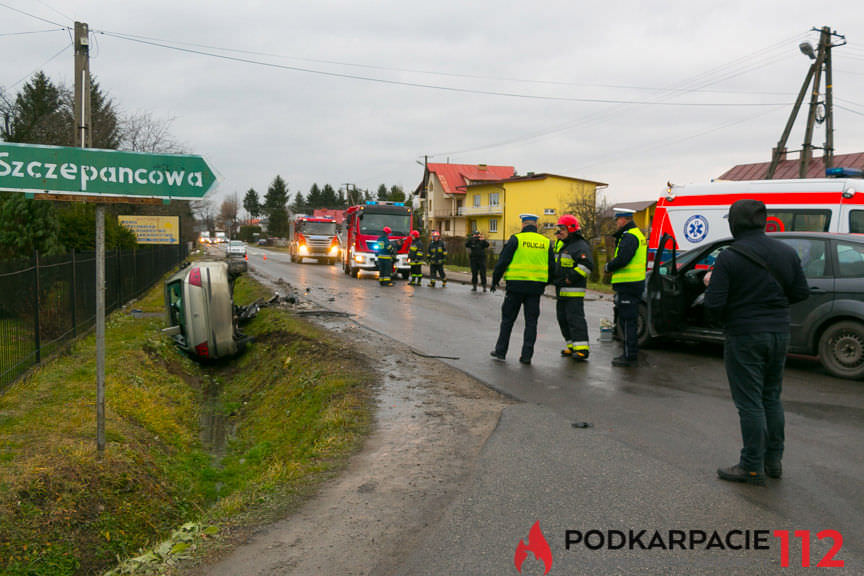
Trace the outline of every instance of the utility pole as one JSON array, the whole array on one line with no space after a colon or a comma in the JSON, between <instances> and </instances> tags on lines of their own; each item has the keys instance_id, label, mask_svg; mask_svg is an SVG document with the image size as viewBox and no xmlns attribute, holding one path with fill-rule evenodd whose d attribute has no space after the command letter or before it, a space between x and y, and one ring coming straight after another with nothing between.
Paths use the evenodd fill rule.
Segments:
<instances>
[{"instance_id":1,"label":"utility pole","mask_svg":"<svg viewBox=\"0 0 864 576\"><path fill-rule=\"evenodd\" d=\"M95 222L96 226L96 316L95 320L97 388L96 401L97 433L97 451L100 457L104 453L106 441L105 432L105 227L104 223L105 215L104 204L96 204ZM92 148L92 125L90 95L89 50L89 32L87 23L75 22L75 62L74 91L75 145L81 148Z\"/></svg>"},{"instance_id":2,"label":"utility pole","mask_svg":"<svg viewBox=\"0 0 864 576\"><path fill-rule=\"evenodd\" d=\"M815 123L826 123L826 139L823 147L824 153L824 161L826 168L833 166L833 93L831 63L831 47L845 45L845 37L831 31L829 27L815 28L811 30L821 32L816 54L810 44L805 42L799 45L800 51L815 61L811 65L800 90L792 111L777 146L772 150L772 159L765 179L773 179L779 162L785 158L787 141L804 99L812 80L812 85L807 124L799 161L799 178L805 178L813 150L819 148L812 145L812 139ZM821 102L819 98L820 93L821 75L825 69L825 101ZM824 105L826 115L821 119L817 118L817 111L820 104ZM844 42L835 45L830 41L832 36L839 37Z\"/></svg>"}]
</instances>

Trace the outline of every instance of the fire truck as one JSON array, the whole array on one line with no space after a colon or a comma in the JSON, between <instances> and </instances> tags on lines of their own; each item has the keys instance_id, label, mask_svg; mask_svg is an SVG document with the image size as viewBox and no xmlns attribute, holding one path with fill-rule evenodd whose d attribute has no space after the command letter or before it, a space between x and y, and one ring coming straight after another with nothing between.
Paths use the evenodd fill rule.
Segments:
<instances>
[{"instance_id":1,"label":"fire truck","mask_svg":"<svg viewBox=\"0 0 864 576\"><path fill-rule=\"evenodd\" d=\"M728 223L728 212L731 205L737 200L746 198L760 200L766 204L768 217L766 232L801 231L852 233L864 233L864 180L860 179L860 172L836 168L827 174L839 177L815 179L741 181L725 181L680 186L668 185L665 197L658 199L648 242L649 260L653 260L660 240L665 233L673 237L678 251L682 252L731 235Z\"/></svg>"},{"instance_id":2,"label":"fire truck","mask_svg":"<svg viewBox=\"0 0 864 576\"><path fill-rule=\"evenodd\" d=\"M391 228L390 239L402 243L394 263L394 270L401 274L405 280L409 277L408 249L410 243L405 241L410 235L412 227L412 212L410 207L401 202L368 201L364 204L352 206L345 211L344 233L342 257L343 271L347 274L357 277L360 271L373 271L377 269L375 260L378 249L377 240L382 234L385 226Z\"/></svg>"},{"instance_id":3,"label":"fire truck","mask_svg":"<svg viewBox=\"0 0 864 576\"><path fill-rule=\"evenodd\" d=\"M289 223L289 246L290 258L292 262L302 263L305 258L313 258L320 262L326 262L332 265L340 258L340 246L336 228L336 222L333 218L319 217L298 216Z\"/></svg>"}]
</instances>

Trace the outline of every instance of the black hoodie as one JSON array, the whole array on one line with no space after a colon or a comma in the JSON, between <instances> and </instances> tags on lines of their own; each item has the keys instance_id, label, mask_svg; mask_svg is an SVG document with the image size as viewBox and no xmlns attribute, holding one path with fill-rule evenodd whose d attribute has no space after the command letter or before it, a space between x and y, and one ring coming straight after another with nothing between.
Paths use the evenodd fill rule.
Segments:
<instances>
[{"instance_id":1,"label":"black hoodie","mask_svg":"<svg viewBox=\"0 0 864 576\"><path fill-rule=\"evenodd\" d=\"M798 256L794 249L780 241L767 237L764 231L767 215L765 205L759 201L746 199L735 202L729 211L729 225L735 240L733 245L761 258L770 266L771 272L740 253L727 249L717 257L710 283L705 294L705 307L716 316L721 318L729 335L764 332L788 332L790 320L789 305L809 297L809 288Z\"/></svg>"}]
</instances>

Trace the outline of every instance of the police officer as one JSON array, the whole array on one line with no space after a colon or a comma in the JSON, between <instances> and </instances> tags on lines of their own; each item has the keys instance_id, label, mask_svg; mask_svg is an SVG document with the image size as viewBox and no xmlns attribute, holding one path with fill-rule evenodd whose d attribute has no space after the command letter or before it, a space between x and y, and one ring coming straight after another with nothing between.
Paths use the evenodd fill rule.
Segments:
<instances>
[{"instance_id":1,"label":"police officer","mask_svg":"<svg viewBox=\"0 0 864 576\"><path fill-rule=\"evenodd\" d=\"M501 361L505 359L513 326L518 315L520 307L524 306L525 314L525 323L522 348L519 362L523 364L531 364L537 333L537 327L540 311L540 299L550 278L550 271L554 266L554 248L550 240L537 232L537 224L538 216L533 214L521 214L520 218L522 222L522 231L511 236L505 244L494 269L491 290L495 292L502 277L506 280L506 293L502 307L502 315L497 343L491 354L494 360Z\"/></svg>"},{"instance_id":2,"label":"police officer","mask_svg":"<svg viewBox=\"0 0 864 576\"><path fill-rule=\"evenodd\" d=\"M420 232L417 230L412 230L410 235L411 237L411 244L409 248L408 257L410 268L410 279L408 284L419 286L421 285L423 275L422 270L422 264L425 259L425 255L423 243L420 239Z\"/></svg>"},{"instance_id":3,"label":"police officer","mask_svg":"<svg viewBox=\"0 0 864 576\"><path fill-rule=\"evenodd\" d=\"M429 245L427 255L430 267L430 286L435 288L436 282L436 277L440 277L442 281L442 286L446 288L447 281L444 269L444 265L447 255L447 250L444 242L440 237L440 233L436 230L432 230L432 240Z\"/></svg>"},{"instance_id":4,"label":"police officer","mask_svg":"<svg viewBox=\"0 0 864 576\"><path fill-rule=\"evenodd\" d=\"M384 226L383 233L377 240L377 263L379 274L379 286L393 286L392 275L394 259L397 251L390 240L389 235L392 231L390 227Z\"/></svg>"},{"instance_id":5,"label":"police officer","mask_svg":"<svg viewBox=\"0 0 864 576\"><path fill-rule=\"evenodd\" d=\"M589 352L589 343L588 328L584 310L584 300L588 277L593 269L593 261L589 244L583 237L578 219L574 215L566 214L560 217L556 225L555 264L554 278L557 298L556 309L558 323L566 344L560 355L582 361L588 360Z\"/></svg>"},{"instance_id":6,"label":"police officer","mask_svg":"<svg viewBox=\"0 0 864 576\"><path fill-rule=\"evenodd\" d=\"M616 316L623 333L623 353L612 360L612 365L618 367L636 366L638 362L638 317L640 305L645 286L647 259L647 243L643 234L633 221L634 210L625 208L613 208L614 214L618 228L615 234L616 245L613 259L607 262L604 271L611 274L611 280L614 292L614 301Z\"/></svg>"},{"instance_id":7,"label":"police officer","mask_svg":"<svg viewBox=\"0 0 864 576\"><path fill-rule=\"evenodd\" d=\"M486 271L486 266L487 262L486 251L489 247L489 242L482 238L479 231L474 231L471 238L467 240L465 245L469 252L469 256L472 278L472 291L477 292L478 275L480 276L483 292L487 292Z\"/></svg>"}]
</instances>

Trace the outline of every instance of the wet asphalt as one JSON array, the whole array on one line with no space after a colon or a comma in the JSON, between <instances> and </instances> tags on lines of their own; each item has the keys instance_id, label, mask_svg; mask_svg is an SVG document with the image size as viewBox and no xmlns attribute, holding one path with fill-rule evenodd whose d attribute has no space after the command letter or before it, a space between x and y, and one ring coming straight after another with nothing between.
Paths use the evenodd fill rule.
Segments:
<instances>
[{"instance_id":1,"label":"wet asphalt","mask_svg":"<svg viewBox=\"0 0 864 576\"><path fill-rule=\"evenodd\" d=\"M459 574L495 575L518 574L514 556L520 540L528 544L529 529L538 521L553 561L547 574L809 574L817 570L831 574L864 574L864 383L832 378L812 359L790 359L784 382L787 439L783 478L759 487L718 481L715 468L736 463L740 442L737 414L730 399L719 346L672 344L643 351L639 368L611 368L610 359L619 354L618 344L599 341L601 319L612 319L611 297L592 293L585 302L592 344L589 362L579 363L559 356L562 341L555 319L555 300L543 298L535 356L530 367L517 362L524 324L517 320L506 363L493 362L488 354L496 341L503 293L471 292L456 274L446 288L412 287L401 281L392 287L380 287L372 274L351 279L337 266L289 263L286 255L254 248L248 256L252 274L288 281L300 296L328 309L349 313L360 324L411 346L417 353L434 356L520 402L506 409L477 461L475 471L459 497L408 551L394 575ZM529 552L521 565L521 574L544 574L547 565ZM783 565L783 534L788 534L788 567ZM844 567L815 568L833 558ZM587 544L566 542L590 533Z\"/></svg>"}]
</instances>

